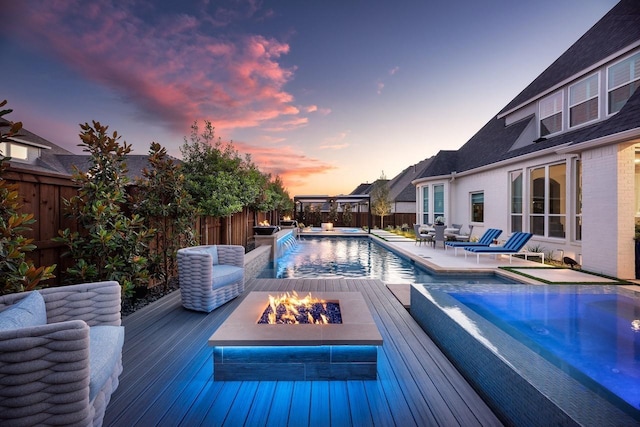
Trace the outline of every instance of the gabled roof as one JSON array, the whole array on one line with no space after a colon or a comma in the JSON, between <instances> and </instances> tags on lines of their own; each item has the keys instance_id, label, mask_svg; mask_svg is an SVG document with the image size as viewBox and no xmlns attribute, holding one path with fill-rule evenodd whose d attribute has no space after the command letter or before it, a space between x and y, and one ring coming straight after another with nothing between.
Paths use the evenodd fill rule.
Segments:
<instances>
[{"instance_id":1,"label":"gabled roof","mask_svg":"<svg viewBox=\"0 0 640 427\"><path fill-rule=\"evenodd\" d=\"M412 181L421 175L426 168L432 161L433 156L407 168L400 173L389 182L389 196L392 201L397 202L416 202L416 190L412 183Z\"/></svg>"},{"instance_id":2,"label":"gabled roof","mask_svg":"<svg viewBox=\"0 0 640 427\"><path fill-rule=\"evenodd\" d=\"M640 0L622 0L615 6L529 85L508 104L499 114L500 115L525 103L542 93L569 78L585 70L630 45L640 39Z\"/></svg>"},{"instance_id":3,"label":"gabled roof","mask_svg":"<svg viewBox=\"0 0 640 427\"><path fill-rule=\"evenodd\" d=\"M351 195L364 194L369 194L369 193L371 189L372 183L362 183L355 189L350 193Z\"/></svg>"},{"instance_id":4,"label":"gabled roof","mask_svg":"<svg viewBox=\"0 0 640 427\"><path fill-rule=\"evenodd\" d=\"M610 118L535 142L528 143L524 145L516 144L535 119L533 114L507 126L504 116L499 115L493 118L457 151L441 151L436 155L431 163L418 178L434 177L467 171L543 150L567 144L575 145L628 130L640 128L640 90L636 90L621 110ZM640 44L640 0L622 0L570 48L504 108L502 113L528 102L537 95L631 44Z\"/></svg>"}]
</instances>

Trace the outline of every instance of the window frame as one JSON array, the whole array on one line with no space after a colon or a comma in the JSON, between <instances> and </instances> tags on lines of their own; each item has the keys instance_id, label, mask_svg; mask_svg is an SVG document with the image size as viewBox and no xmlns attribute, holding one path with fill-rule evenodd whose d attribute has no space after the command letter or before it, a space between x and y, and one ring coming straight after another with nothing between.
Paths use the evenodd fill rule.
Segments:
<instances>
[{"instance_id":1,"label":"window frame","mask_svg":"<svg viewBox=\"0 0 640 427\"><path fill-rule=\"evenodd\" d=\"M429 224L429 215L430 211L429 207L430 195L430 186L426 185L420 188L422 188L422 218L423 224Z\"/></svg>"},{"instance_id":2,"label":"window frame","mask_svg":"<svg viewBox=\"0 0 640 427\"><path fill-rule=\"evenodd\" d=\"M524 181L525 173L521 168L517 170L509 171L510 207L510 213L509 217L510 221L510 229L512 233L524 231L523 229L524 219L524 201L525 197L524 192ZM515 185L519 185L519 203L516 199L517 195L515 194L514 187ZM515 209L519 205L519 212ZM519 184L517 181L519 178Z\"/></svg>"},{"instance_id":3,"label":"window frame","mask_svg":"<svg viewBox=\"0 0 640 427\"><path fill-rule=\"evenodd\" d=\"M485 191L474 191L469 193L470 211L470 222L476 224L480 224L484 223L484 197ZM474 202L474 196L481 196L481 202ZM480 206L478 214L479 214L479 220L476 216L476 206Z\"/></svg>"},{"instance_id":4,"label":"window frame","mask_svg":"<svg viewBox=\"0 0 640 427\"><path fill-rule=\"evenodd\" d=\"M620 111L626 104L628 100L640 86L640 51L637 51L628 55L624 58L606 67L606 83L607 115L613 115ZM631 74L635 72L635 68L630 68L630 79L627 82L611 87L612 71L614 67L618 66L624 62L634 58L635 56L635 62L639 64L637 68L639 72L634 77ZM627 86L635 86L635 89L631 90L628 96L616 111L612 111L611 93L615 91L623 88Z\"/></svg>"},{"instance_id":5,"label":"window frame","mask_svg":"<svg viewBox=\"0 0 640 427\"><path fill-rule=\"evenodd\" d=\"M568 113L568 128L571 129L595 122L600 119L600 89L601 81L599 72L596 72L569 86L568 91L567 107ZM572 117L573 109L581 105L588 103L596 98L596 117L576 124L572 124L573 115ZM595 94L589 96L585 99L572 105L572 90L582 84L584 84L595 77L596 82ZM587 92L589 87L587 83Z\"/></svg>"},{"instance_id":6,"label":"window frame","mask_svg":"<svg viewBox=\"0 0 640 427\"><path fill-rule=\"evenodd\" d=\"M538 132L539 136L544 138L560 133L564 130L564 106L565 102L564 97L564 91L565 90L561 89L541 99L538 103ZM556 116L556 115L560 114L559 120L560 126L558 130L543 134L543 121L548 118ZM543 109L545 102L553 100L554 98L558 98L560 101L560 107L558 112L554 108L554 112L543 117Z\"/></svg>"},{"instance_id":7,"label":"window frame","mask_svg":"<svg viewBox=\"0 0 640 427\"><path fill-rule=\"evenodd\" d=\"M527 214L529 231L537 236L546 238L567 239L567 223L569 209L567 197L569 193L567 186L567 174L569 169L567 165L566 161L540 165L529 168L527 172L529 193L527 199L528 212ZM564 181L554 180L550 170L556 167L564 167ZM562 235L555 235L554 225L562 225ZM554 194L552 180L559 185L559 194ZM541 175L537 177L535 175L540 173L541 170Z\"/></svg>"}]
</instances>

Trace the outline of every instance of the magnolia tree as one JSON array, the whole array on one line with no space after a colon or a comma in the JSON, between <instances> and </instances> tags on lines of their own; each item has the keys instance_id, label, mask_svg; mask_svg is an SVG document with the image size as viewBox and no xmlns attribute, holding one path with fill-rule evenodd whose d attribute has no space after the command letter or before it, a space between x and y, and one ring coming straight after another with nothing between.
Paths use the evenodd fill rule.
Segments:
<instances>
[{"instance_id":1,"label":"magnolia tree","mask_svg":"<svg viewBox=\"0 0 640 427\"><path fill-rule=\"evenodd\" d=\"M124 295L129 296L137 286L147 288L149 275L148 266L149 243L153 237L154 230L147 228L143 217L136 213L128 214L124 208L127 202L127 194L125 188L129 181L126 175L126 156L132 149L125 141L121 146L117 132L108 133L108 128L93 120L92 126L87 123L81 126L81 147L91 155L87 171L83 171L74 166L73 181L79 186L78 194L68 200L64 200L67 215L75 219L77 223L78 231L67 229L59 231L59 236L55 240L66 245L74 264L66 270L66 282L73 283L109 280L118 281L122 287Z\"/></svg>"}]
</instances>

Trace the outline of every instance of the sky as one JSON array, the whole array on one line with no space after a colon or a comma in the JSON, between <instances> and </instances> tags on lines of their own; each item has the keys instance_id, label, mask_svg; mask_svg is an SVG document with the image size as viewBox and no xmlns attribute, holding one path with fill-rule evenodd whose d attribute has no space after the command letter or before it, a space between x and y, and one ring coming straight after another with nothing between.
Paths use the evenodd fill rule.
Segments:
<instances>
[{"instance_id":1,"label":"sky","mask_svg":"<svg viewBox=\"0 0 640 427\"><path fill-rule=\"evenodd\" d=\"M217 136L251 159L263 172L280 176L291 196L349 194L360 184L374 181L382 176L390 179L408 167L441 151L458 149L618 2L614 0L459 1L399 0L178 0L0 0L3 22L0 28L0 95L14 111L5 118L22 122L25 128L79 155L80 124L97 121L115 131L133 148L133 154L147 155L151 142L158 142L173 156L181 158L180 148L195 121L202 127L210 120Z\"/></svg>"}]
</instances>

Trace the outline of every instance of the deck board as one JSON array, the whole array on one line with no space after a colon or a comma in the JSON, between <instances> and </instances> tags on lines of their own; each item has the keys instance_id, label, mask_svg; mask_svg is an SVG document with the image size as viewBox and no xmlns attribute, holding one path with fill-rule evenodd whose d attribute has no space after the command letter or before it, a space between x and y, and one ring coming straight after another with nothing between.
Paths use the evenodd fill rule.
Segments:
<instances>
[{"instance_id":1,"label":"deck board","mask_svg":"<svg viewBox=\"0 0 640 427\"><path fill-rule=\"evenodd\" d=\"M378 355L378 381L327 381L305 382L281 381L212 381L212 351L206 341L242 300L241 296L208 314L186 310L181 307L179 292L175 292L123 319L126 336L123 357L124 369L119 386L106 410L104 426L165 425L249 426L274 425L304 426L309 425L382 425L487 426L502 425L497 418L382 282L368 279L257 279L247 282L245 295L251 291L281 292L295 290L299 293L342 291L357 291L362 293L384 340Z\"/></svg>"}]
</instances>

